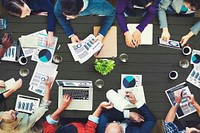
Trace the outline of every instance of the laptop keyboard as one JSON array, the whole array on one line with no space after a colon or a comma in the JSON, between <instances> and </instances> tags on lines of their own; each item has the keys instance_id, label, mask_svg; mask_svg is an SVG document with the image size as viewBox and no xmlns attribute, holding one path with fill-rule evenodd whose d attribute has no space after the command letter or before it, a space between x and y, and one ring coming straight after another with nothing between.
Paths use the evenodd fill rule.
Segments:
<instances>
[{"instance_id":1,"label":"laptop keyboard","mask_svg":"<svg viewBox=\"0 0 200 133\"><path fill-rule=\"evenodd\" d=\"M89 90L74 89L63 89L63 95L68 94L70 94L73 98L74 99L89 100Z\"/></svg>"}]
</instances>

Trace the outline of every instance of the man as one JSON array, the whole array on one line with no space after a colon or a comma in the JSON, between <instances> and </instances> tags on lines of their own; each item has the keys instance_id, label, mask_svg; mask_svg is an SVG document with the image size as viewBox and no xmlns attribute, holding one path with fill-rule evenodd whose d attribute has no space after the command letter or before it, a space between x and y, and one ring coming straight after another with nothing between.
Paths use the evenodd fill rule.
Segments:
<instances>
[{"instance_id":1,"label":"man","mask_svg":"<svg viewBox=\"0 0 200 133\"><path fill-rule=\"evenodd\" d=\"M92 115L89 115L87 123L85 124L77 122L75 122L62 126L56 130L55 125L58 121L62 112L66 109L72 100L71 96L68 94L66 95L64 95L60 106L58 108L53 114L49 115L46 117L46 121L44 124L44 133L79 133L95 133L95 130L97 126L98 122L98 118L101 113L103 108L107 109L111 109L113 107L111 103L105 102L103 102L100 104Z\"/></svg>"},{"instance_id":2,"label":"man","mask_svg":"<svg viewBox=\"0 0 200 133\"><path fill-rule=\"evenodd\" d=\"M151 133L154 126L156 122L156 120L155 118L148 108L145 103L141 103L137 101L133 93L131 92L126 92L126 96L129 100L131 103L135 104L141 114L141 115L135 112L130 112L127 110L126 109L123 113L115 109L107 110L104 111L101 115L99 120L99 124L97 129L98 131L98 133ZM124 119L127 118L129 119Z\"/></svg>"},{"instance_id":3,"label":"man","mask_svg":"<svg viewBox=\"0 0 200 133\"><path fill-rule=\"evenodd\" d=\"M180 103L182 99L182 93L178 93L180 94L176 94L175 97L175 101L176 101L175 105L172 106L169 111L165 119L164 126L166 133L200 133L200 129L198 129L194 127L188 128L190 127L186 127L186 129L182 131L179 131L177 127L173 122L174 122L176 112ZM194 96L193 94L190 95L186 97L188 97L188 101L195 107L199 116L200 116L200 108L199 104L195 101Z\"/></svg>"},{"instance_id":4,"label":"man","mask_svg":"<svg viewBox=\"0 0 200 133\"><path fill-rule=\"evenodd\" d=\"M101 27L97 36L96 35L96 40L102 41L104 37L107 33L113 22L115 17L115 10L112 5L111 5L105 0L57 0L54 10L55 15L57 18L64 31L68 37L69 38L70 38L72 43L79 42L80 42L80 40L78 36L74 33L73 28L72 28L70 23L70 19L74 19L78 17L79 16L83 16L94 15L105 16L102 18Z\"/></svg>"},{"instance_id":5,"label":"man","mask_svg":"<svg viewBox=\"0 0 200 133\"><path fill-rule=\"evenodd\" d=\"M10 35L7 33L5 33L2 39L2 46L0 48L0 61L1 59L2 58L4 54L7 50L12 44L13 40L12 41L11 35Z\"/></svg>"}]
</instances>

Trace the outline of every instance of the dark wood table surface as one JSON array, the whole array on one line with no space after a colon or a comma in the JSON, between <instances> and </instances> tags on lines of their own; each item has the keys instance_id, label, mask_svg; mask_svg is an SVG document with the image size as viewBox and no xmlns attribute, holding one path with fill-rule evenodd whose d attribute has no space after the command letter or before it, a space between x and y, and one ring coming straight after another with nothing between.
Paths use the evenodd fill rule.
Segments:
<instances>
[{"instance_id":1,"label":"dark wood table surface","mask_svg":"<svg viewBox=\"0 0 200 133\"><path fill-rule=\"evenodd\" d=\"M178 63L182 59L186 59L190 60L190 56L185 56L178 50L167 48L157 46L157 37L160 37L161 33L159 27L157 17L153 21L153 46L140 46L134 49L127 47L125 44L124 38L118 25L116 19L113 25L117 25L118 56L122 53L127 53L129 57L128 63L123 63L119 61L118 57L114 59L116 63L115 69L111 73L104 77L94 70L94 58L92 58L82 65L74 61L66 43L70 42L70 41L58 23L57 23L55 36L59 37L57 46L61 44L61 48L55 52L63 57L63 62L59 64L57 79L91 80L93 83L94 92L93 97L93 112L101 101L106 100L105 93L112 88L116 90L120 88L121 74L142 74L142 82L148 107L149 107L157 119L163 119L171 106L164 92L167 89L185 81L193 66L191 65L186 69L181 68ZM16 79L21 78L23 79L23 87L2 103L1 104L1 110L14 109L17 94L27 95L41 98L42 97L29 91L28 92L29 83L35 68L36 62L31 61L29 56L28 64L22 67L19 63L5 62L1 61L0 68L0 79L6 80L12 77ZM13 37L16 41L21 35L25 35L47 28L47 18L43 16L32 16L22 19L17 18L9 15L2 16L8 20L8 27L6 30L2 30L0 34L2 37L4 32L13 32ZM187 17L168 17L169 27L171 35L171 39L175 40L179 40L184 34L188 33L190 27L199 20L199 18ZM72 25L76 34L79 35L80 39L84 39L88 35L93 32L93 26L100 25L101 17L80 17L72 21ZM61 116L68 118L87 118L88 115L92 113L87 111L65 111ZM52 103L47 114L53 112L57 107L58 91L58 87L56 83L54 83L51 92L51 97ZM200 34L191 38L188 42L193 49L200 49ZM196 99L200 104L200 89L188 83L191 92L195 94ZM178 71L179 75L178 79L173 81L168 78L168 73L172 70ZM105 86L101 89L96 88L94 84L95 80L99 78L103 79L105 82ZM30 74L26 77L20 77L19 70L24 67L30 69ZM182 121L187 120L199 120L197 113L194 113L180 120ZM127 22L134 23L140 22L141 18L139 17L131 17L127 18Z\"/></svg>"}]
</instances>

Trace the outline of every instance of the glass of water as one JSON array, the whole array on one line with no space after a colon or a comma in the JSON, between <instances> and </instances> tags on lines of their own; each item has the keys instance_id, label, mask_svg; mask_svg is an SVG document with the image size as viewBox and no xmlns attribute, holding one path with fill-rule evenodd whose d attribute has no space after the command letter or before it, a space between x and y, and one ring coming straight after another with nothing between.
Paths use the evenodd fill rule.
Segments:
<instances>
[{"instance_id":1,"label":"glass of water","mask_svg":"<svg viewBox=\"0 0 200 133\"><path fill-rule=\"evenodd\" d=\"M21 68L23 69L20 69L19 73L22 77L26 77L29 73L29 69L25 68Z\"/></svg>"},{"instance_id":2,"label":"glass of water","mask_svg":"<svg viewBox=\"0 0 200 133\"><path fill-rule=\"evenodd\" d=\"M128 55L126 53L122 53L121 55L120 53L119 60L123 62L124 62L124 63L128 61Z\"/></svg>"},{"instance_id":3,"label":"glass of water","mask_svg":"<svg viewBox=\"0 0 200 133\"><path fill-rule=\"evenodd\" d=\"M97 79L95 82L95 86L98 88L103 88L104 84L104 81L101 79Z\"/></svg>"},{"instance_id":4,"label":"glass of water","mask_svg":"<svg viewBox=\"0 0 200 133\"><path fill-rule=\"evenodd\" d=\"M181 66L183 68L188 68L189 66L189 61L185 59L183 59L179 61L179 66Z\"/></svg>"},{"instance_id":5,"label":"glass of water","mask_svg":"<svg viewBox=\"0 0 200 133\"><path fill-rule=\"evenodd\" d=\"M53 58L54 63L58 63L62 62L63 58L62 57L58 55L54 55Z\"/></svg>"}]
</instances>

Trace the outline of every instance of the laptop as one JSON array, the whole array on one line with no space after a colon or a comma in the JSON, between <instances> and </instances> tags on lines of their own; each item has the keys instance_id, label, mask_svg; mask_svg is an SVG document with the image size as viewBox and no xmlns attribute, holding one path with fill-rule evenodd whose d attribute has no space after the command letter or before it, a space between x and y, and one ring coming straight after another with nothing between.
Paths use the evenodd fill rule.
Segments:
<instances>
[{"instance_id":1,"label":"laptop","mask_svg":"<svg viewBox=\"0 0 200 133\"><path fill-rule=\"evenodd\" d=\"M70 94L73 98L72 102L70 104L66 109L67 110L79 110L90 111L92 110L93 102L93 92L92 81L82 80L56 80L57 84L59 85L58 98L58 107L61 103L63 95L68 94Z\"/></svg>"}]
</instances>

